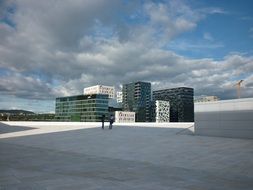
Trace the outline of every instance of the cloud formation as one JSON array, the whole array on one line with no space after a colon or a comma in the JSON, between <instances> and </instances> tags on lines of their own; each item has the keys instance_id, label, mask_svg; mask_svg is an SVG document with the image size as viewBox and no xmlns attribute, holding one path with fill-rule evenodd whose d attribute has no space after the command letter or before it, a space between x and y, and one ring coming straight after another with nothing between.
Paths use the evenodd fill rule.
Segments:
<instances>
[{"instance_id":1,"label":"cloud formation","mask_svg":"<svg viewBox=\"0 0 253 190\"><path fill-rule=\"evenodd\" d=\"M197 95L217 95L223 98L234 98L236 93L233 84L243 77L245 81L244 97L252 96L253 91L251 87L253 82L253 57L239 54L229 54L219 61L209 58L195 59L182 56L164 47L183 33L194 31L200 21L204 19L210 14L225 14L223 10L218 8L194 9L182 1L171 1L167 3L139 2L130 2L114 0L107 1L99 0L78 0L74 1L66 0L57 1L49 0L45 1L21 0L15 2L15 11L8 13L13 25L4 21L0 22L0 70L0 86L1 94L22 98L43 100L47 99L51 100L58 96L81 94L83 88L92 85L100 84L120 86L120 84L139 80L152 82L154 89L168 88L182 86L194 87ZM0 14L5 15L13 4L3 3L0 6ZM208 32L203 35L206 40L212 41L212 37ZM195 48L189 45L187 48Z\"/></svg>"}]
</instances>

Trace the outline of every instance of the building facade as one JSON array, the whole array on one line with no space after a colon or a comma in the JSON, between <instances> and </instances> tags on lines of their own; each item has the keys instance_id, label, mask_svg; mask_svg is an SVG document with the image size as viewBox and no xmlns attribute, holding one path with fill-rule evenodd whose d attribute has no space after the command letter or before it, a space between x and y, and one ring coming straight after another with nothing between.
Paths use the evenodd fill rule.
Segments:
<instances>
[{"instance_id":1,"label":"building facade","mask_svg":"<svg viewBox=\"0 0 253 190\"><path fill-rule=\"evenodd\" d=\"M153 99L154 101L158 100L169 101L170 103L170 121L173 122L193 122L194 120L194 105L193 96L194 92L193 88L181 87L177 88L168 89L153 91Z\"/></svg>"},{"instance_id":2,"label":"building facade","mask_svg":"<svg viewBox=\"0 0 253 190\"><path fill-rule=\"evenodd\" d=\"M117 111L115 113L115 122L122 123L134 123L135 121L135 112L118 111Z\"/></svg>"},{"instance_id":3,"label":"building facade","mask_svg":"<svg viewBox=\"0 0 253 190\"><path fill-rule=\"evenodd\" d=\"M96 85L97 86L93 86L85 88L84 87L83 94L87 95L96 94L108 94L109 98L115 98L115 88L112 86Z\"/></svg>"},{"instance_id":4,"label":"building facade","mask_svg":"<svg viewBox=\"0 0 253 190\"><path fill-rule=\"evenodd\" d=\"M156 115L155 119L156 123L169 122L170 122L170 105L169 101L156 100L155 103L155 115Z\"/></svg>"},{"instance_id":5,"label":"building facade","mask_svg":"<svg viewBox=\"0 0 253 190\"><path fill-rule=\"evenodd\" d=\"M118 91L116 97L117 95L116 99L117 97L117 102L120 103L124 102L123 101L123 96L122 91Z\"/></svg>"},{"instance_id":6,"label":"building facade","mask_svg":"<svg viewBox=\"0 0 253 190\"><path fill-rule=\"evenodd\" d=\"M136 82L134 83L124 84L123 87L122 91L123 97L122 107L124 111L129 111L134 112L136 113L135 117L135 121L140 122L146 122L150 121L150 113L151 93L151 83L145 82Z\"/></svg>"},{"instance_id":7,"label":"building facade","mask_svg":"<svg viewBox=\"0 0 253 190\"><path fill-rule=\"evenodd\" d=\"M101 116L104 115L108 118L108 95L104 94L94 94L90 95L79 95L75 96L63 97L56 98L55 118L59 121L73 121L92 122L96 122L101 121Z\"/></svg>"}]
</instances>

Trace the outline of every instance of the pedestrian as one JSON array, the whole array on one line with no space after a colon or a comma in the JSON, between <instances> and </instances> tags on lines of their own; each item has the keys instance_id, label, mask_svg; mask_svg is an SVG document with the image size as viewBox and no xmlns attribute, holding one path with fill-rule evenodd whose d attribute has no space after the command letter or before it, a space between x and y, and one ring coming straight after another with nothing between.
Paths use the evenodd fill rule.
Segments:
<instances>
[{"instance_id":1,"label":"pedestrian","mask_svg":"<svg viewBox=\"0 0 253 190\"><path fill-rule=\"evenodd\" d=\"M104 129L104 127L105 115L103 114L101 118L102 125L102 129Z\"/></svg>"},{"instance_id":2,"label":"pedestrian","mask_svg":"<svg viewBox=\"0 0 253 190\"><path fill-rule=\"evenodd\" d=\"M112 129L112 125L114 121L114 116L112 115L111 114L110 118L109 122L110 121L109 129Z\"/></svg>"}]
</instances>

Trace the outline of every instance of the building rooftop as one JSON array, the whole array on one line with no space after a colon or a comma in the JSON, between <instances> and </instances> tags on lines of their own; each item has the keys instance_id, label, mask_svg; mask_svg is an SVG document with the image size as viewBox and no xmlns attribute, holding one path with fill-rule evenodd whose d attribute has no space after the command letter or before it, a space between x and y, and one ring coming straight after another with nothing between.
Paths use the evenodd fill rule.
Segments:
<instances>
[{"instance_id":1,"label":"building rooftop","mask_svg":"<svg viewBox=\"0 0 253 190\"><path fill-rule=\"evenodd\" d=\"M154 92L166 91L173 90L182 90L187 89L188 90L192 90L194 89L190 87L186 87L181 86L181 87L167 88L163 89L165 88L161 89L154 90Z\"/></svg>"},{"instance_id":2,"label":"building rooftop","mask_svg":"<svg viewBox=\"0 0 253 190\"><path fill-rule=\"evenodd\" d=\"M0 122L0 189L102 189L118 190L135 189L155 189L160 190L175 189L252 189L253 185L253 140L214 137L194 136L191 130L194 123L168 123L162 124L150 123L116 124L112 130L101 130L100 123L42 122Z\"/></svg>"}]
</instances>

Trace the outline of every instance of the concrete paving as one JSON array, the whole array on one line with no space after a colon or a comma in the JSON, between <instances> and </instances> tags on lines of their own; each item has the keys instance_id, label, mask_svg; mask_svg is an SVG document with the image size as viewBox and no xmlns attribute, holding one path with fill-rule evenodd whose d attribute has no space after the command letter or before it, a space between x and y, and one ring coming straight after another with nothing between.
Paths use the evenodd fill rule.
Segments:
<instances>
[{"instance_id":1,"label":"concrete paving","mask_svg":"<svg viewBox=\"0 0 253 190\"><path fill-rule=\"evenodd\" d=\"M99 123L88 124L78 123L17 123L5 122L0 124L0 129L4 126L5 133L0 135L0 189L70 189L107 190L145 189L149 190L185 189L200 190L207 189L227 189L231 190L238 189L253 189L253 140L213 137L194 136L190 130L192 123L182 124L118 124L111 130L102 130ZM29 130L12 131L13 126L20 127L33 127ZM11 130L8 132L8 125Z\"/></svg>"}]
</instances>

